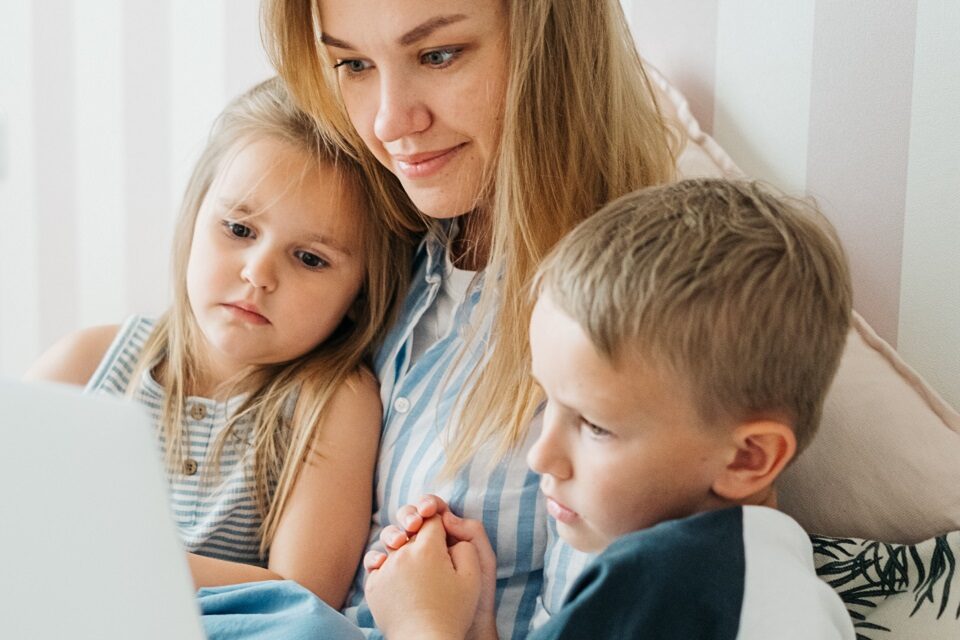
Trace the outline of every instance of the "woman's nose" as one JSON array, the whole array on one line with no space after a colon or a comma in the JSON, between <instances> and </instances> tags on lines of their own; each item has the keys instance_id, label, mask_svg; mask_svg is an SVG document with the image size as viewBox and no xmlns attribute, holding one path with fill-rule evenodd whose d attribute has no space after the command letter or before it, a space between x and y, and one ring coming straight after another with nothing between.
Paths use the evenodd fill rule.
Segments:
<instances>
[{"instance_id":1,"label":"woman's nose","mask_svg":"<svg viewBox=\"0 0 960 640\"><path fill-rule=\"evenodd\" d=\"M381 142L393 142L408 136L423 132L428 129L432 121L432 115L423 93L418 91L404 76L397 74L393 75L381 74L379 101L374 124L374 133Z\"/></svg>"},{"instance_id":2,"label":"woman's nose","mask_svg":"<svg viewBox=\"0 0 960 640\"><path fill-rule=\"evenodd\" d=\"M277 287L277 277L275 260L270 251L263 249L252 249L247 256L241 271L241 278L255 288L271 292Z\"/></svg>"},{"instance_id":3,"label":"woman's nose","mask_svg":"<svg viewBox=\"0 0 960 640\"><path fill-rule=\"evenodd\" d=\"M529 450L527 456L528 466L534 471L540 474L548 474L560 480L569 479L572 475L572 465L566 451L567 444L564 437L563 427L558 421L555 414L548 404L543 414L543 421L540 433L537 439Z\"/></svg>"}]
</instances>

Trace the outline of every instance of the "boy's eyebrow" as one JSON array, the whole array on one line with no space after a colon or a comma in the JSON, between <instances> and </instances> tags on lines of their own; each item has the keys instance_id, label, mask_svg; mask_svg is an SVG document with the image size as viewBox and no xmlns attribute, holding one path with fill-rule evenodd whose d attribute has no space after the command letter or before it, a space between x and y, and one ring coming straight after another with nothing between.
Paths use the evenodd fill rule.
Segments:
<instances>
[{"instance_id":1,"label":"boy's eyebrow","mask_svg":"<svg viewBox=\"0 0 960 640\"><path fill-rule=\"evenodd\" d=\"M397 41L401 46L408 46L417 42L425 38L438 29L463 20L468 17L464 14L452 14L450 15L437 16L427 20L400 36ZM326 45L344 49L356 49L352 45L325 32L320 37L321 42Z\"/></svg>"}]
</instances>

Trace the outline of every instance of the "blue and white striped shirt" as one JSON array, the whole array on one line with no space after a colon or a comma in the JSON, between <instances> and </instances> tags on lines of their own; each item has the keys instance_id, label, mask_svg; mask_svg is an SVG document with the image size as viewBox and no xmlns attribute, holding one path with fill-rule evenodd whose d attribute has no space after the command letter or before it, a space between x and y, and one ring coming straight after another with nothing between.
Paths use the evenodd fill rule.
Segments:
<instances>
[{"instance_id":1,"label":"blue and white striped shirt","mask_svg":"<svg viewBox=\"0 0 960 640\"><path fill-rule=\"evenodd\" d=\"M440 484L436 479L446 459L444 443L449 440L448 418L468 374L481 361L491 318L475 318L484 276L478 276L455 312L449 331L411 363L414 328L437 299L444 278L445 248L439 238L429 233L416 254L412 284L397 321L375 359L375 369L380 381L384 418L376 477L375 509L367 548L377 547L380 532L402 505L416 502L423 494L434 493L446 499L455 512L465 517L482 520L497 556L497 623L501 639L525 637L535 613L558 610L567 587L583 565L570 560L570 553L557 550L549 555L556 560L543 572L550 540L557 539L548 533L544 500L538 489L539 477L526 466L525 454L537 434L531 432L526 441L506 459L491 467L492 447L483 448L453 480ZM362 597L363 569L358 572L345 615L373 635L374 620ZM481 337L470 340L471 323L481 323Z\"/></svg>"}]
</instances>

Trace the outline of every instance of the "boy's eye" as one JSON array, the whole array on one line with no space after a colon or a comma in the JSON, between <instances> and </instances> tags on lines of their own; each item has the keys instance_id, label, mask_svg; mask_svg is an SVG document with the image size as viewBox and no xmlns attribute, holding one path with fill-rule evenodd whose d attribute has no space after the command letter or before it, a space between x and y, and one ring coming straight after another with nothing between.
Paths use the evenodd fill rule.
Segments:
<instances>
[{"instance_id":1,"label":"boy's eye","mask_svg":"<svg viewBox=\"0 0 960 640\"><path fill-rule=\"evenodd\" d=\"M233 236L240 238L249 238L252 234L252 229L244 224L227 220L223 222L224 225L229 233Z\"/></svg>"},{"instance_id":2,"label":"boy's eye","mask_svg":"<svg viewBox=\"0 0 960 640\"><path fill-rule=\"evenodd\" d=\"M297 251L295 254L298 259L306 266L312 269L319 269L328 266L328 263L322 258L315 254L304 251Z\"/></svg>"},{"instance_id":3,"label":"boy's eye","mask_svg":"<svg viewBox=\"0 0 960 640\"><path fill-rule=\"evenodd\" d=\"M446 48L429 51L421 55L421 63L428 65L434 68L443 68L450 65L461 53L463 49L453 48Z\"/></svg>"},{"instance_id":4,"label":"boy's eye","mask_svg":"<svg viewBox=\"0 0 960 640\"><path fill-rule=\"evenodd\" d=\"M587 421L583 420L582 422L583 426L587 429L591 436L595 438L603 438L611 436L613 434L611 432Z\"/></svg>"},{"instance_id":5,"label":"boy's eye","mask_svg":"<svg viewBox=\"0 0 960 640\"><path fill-rule=\"evenodd\" d=\"M335 69L343 67L348 74L359 74L367 70L372 67L369 62L359 59L344 59L337 62L334 66Z\"/></svg>"}]
</instances>

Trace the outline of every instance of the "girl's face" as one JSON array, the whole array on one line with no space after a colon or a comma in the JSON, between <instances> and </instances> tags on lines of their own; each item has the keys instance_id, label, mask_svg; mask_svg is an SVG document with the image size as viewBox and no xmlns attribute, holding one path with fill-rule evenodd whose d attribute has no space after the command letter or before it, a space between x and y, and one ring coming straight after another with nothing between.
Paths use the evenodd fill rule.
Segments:
<instances>
[{"instance_id":1,"label":"girl's face","mask_svg":"<svg viewBox=\"0 0 960 640\"><path fill-rule=\"evenodd\" d=\"M492 168L498 145L507 73L507 22L503 0L451 0L441 3L430 0L319 0L324 43L336 64L342 96L353 125L376 158L396 176L419 209L433 218L450 218L476 208L485 172Z\"/></svg>"},{"instance_id":2,"label":"girl's face","mask_svg":"<svg viewBox=\"0 0 960 640\"><path fill-rule=\"evenodd\" d=\"M325 340L338 326L360 290L364 277L364 254L357 222L360 214L356 198L335 169L322 163L317 167L305 153L281 141L265 137L246 144L219 172L197 215L187 270L187 296L203 337L212 380L224 380L246 366L285 362L303 355Z\"/></svg>"}]
</instances>

